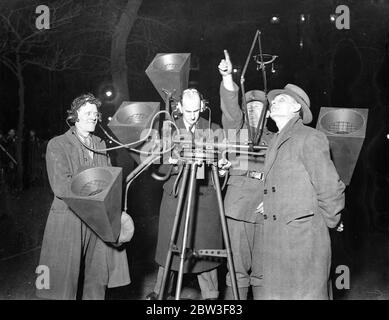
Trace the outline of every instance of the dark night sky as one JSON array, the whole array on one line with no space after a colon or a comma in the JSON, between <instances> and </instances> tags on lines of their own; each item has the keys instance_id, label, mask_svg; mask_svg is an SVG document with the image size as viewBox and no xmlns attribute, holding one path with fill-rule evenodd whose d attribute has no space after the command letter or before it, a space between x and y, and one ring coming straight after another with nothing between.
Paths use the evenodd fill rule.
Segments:
<instances>
[{"instance_id":1,"label":"dark night sky","mask_svg":"<svg viewBox=\"0 0 389 320\"><path fill-rule=\"evenodd\" d=\"M389 70L389 1L371 0L352 1L282 0L249 0L245 1L225 0L167 1L145 0L139 12L143 16L161 17L174 28L166 33L165 44L170 50L164 52L189 52L199 58L200 70L190 74L191 80L197 82L200 90L211 103L215 121L220 122L218 95L220 77L216 68L223 55L223 49L228 49L235 65L242 68L257 28L262 31L262 45L265 53L278 55L275 65L275 73L268 73L269 88L283 87L288 81L304 88L310 94L315 127L320 107L348 107L369 109L369 118L365 141L354 174L353 180L347 191L349 196L348 209L351 224L357 229L362 231L372 226L377 226L384 231L389 231L389 208L386 199L389 189L389 175L386 166L389 156L389 143L387 139L389 95L387 90L389 79L387 75ZM104 76L74 72L51 73L35 68L27 68L26 73L27 128L36 127L39 135L47 138L60 133L66 128L63 121L66 110L72 99L82 91L91 91L96 93L103 80L109 79L109 74ZM4 132L17 125L17 90L15 78L4 67L0 67L1 104L0 109L0 126ZM144 73L138 81L133 81L130 74L130 95L132 101L162 101ZM351 12L351 30L337 30L329 18L339 3L348 5ZM251 62L247 76L247 89L262 88L261 76ZM129 74L134 70L145 70L152 59L138 60L136 65L128 65ZM279 15L279 24L270 24L272 15ZM308 19L304 24L298 23L300 14L305 14ZM134 54L130 46L128 55ZM154 50L152 55L162 51Z\"/></svg>"},{"instance_id":2,"label":"dark night sky","mask_svg":"<svg viewBox=\"0 0 389 320\"><path fill-rule=\"evenodd\" d=\"M173 27L166 37L167 45L171 52L189 52L200 58L200 70L191 73L191 80L196 80L205 97L211 101L218 121L218 89L220 78L216 67L222 57L223 49L228 49L235 65L243 66L253 38L257 29L262 30L262 43L264 52L279 55L275 66L276 74L268 73L269 88L281 87L290 82L298 84L305 88L310 94L314 116L318 116L320 106L338 106L361 107L380 104L375 78L377 73L382 67L389 22L386 18L389 11L389 4L371 0L351 1L323 1L293 0L283 1L277 0L215 1L169 1L144 0L140 10L140 15L162 17ZM42 118L42 112L47 109L42 104L50 104L53 111L52 121L58 122L71 99L82 90L97 92L102 79L93 74L83 75L68 72L51 74L35 68L30 68L26 73L27 93L32 124ZM8 107L15 104L16 89L13 77L2 67L0 80L7 93L1 92L2 102L1 112L5 115L0 124L6 130L16 124L16 108ZM348 4L351 12L351 30L337 30L329 19L329 15L334 12L338 3ZM159 98L144 73L141 87L130 81L130 93L132 100L154 100ZM247 76L247 89L262 87L261 77L251 62ZM143 61L137 61L137 65L129 65L129 74L132 69L145 70L151 59ZM280 24L270 24L270 18L276 14L280 17ZM303 24L298 24L300 13L306 14L309 19ZM52 127L63 129L56 122ZM303 48L298 47L301 39L304 43ZM130 46L128 55L133 53Z\"/></svg>"}]
</instances>

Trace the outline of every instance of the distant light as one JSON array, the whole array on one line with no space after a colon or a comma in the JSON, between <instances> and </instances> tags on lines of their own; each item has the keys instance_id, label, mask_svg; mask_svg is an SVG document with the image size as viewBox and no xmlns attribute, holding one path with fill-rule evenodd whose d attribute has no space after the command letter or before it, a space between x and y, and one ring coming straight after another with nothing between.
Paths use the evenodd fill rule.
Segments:
<instances>
[{"instance_id":1,"label":"distant light","mask_svg":"<svg viewBox=\"0 0 389 320\"><path fill-rule=\"evenodd\" d=\"M303 39L300 39L299 45L301 49L302 47L303 49L304 44Z\"/></svg>"},{"instance_id":2,"label":"distant light","mask_svg":"<svg viewBox=\"0 0 389 320\"><path fill-rule=\"evenodd\" d=\"M111 121L112 119L112 117L108 117L108 121Z\"/></svg>"},{"instance_id":3,"label":"distant light","mask_svg":"<svg viewBox=\"0 0 389 320\"><path fill-rule=\"evenodd\" d=\"M111 97L113 94L114 93L110 90L107 90L105 93L105 94L107 97Z\"/></svg>"},{"instance_id":4,"label":"distant light","mask_svg":"<svg viewBox=\"0 0 389 320\"><path fill-rule=\"evenodd\" d=\"M277 15L276 15L271 18L271 22L272 24L276 24L280 22L280 17Z\"/></svg>"},{"instance_id":5,"label":"distant light","mask_svg":"<svg viewBox=\"0 0 389 320\"><path fill-rule=\"evenodd\" d=\"M301 22L305 22L306 19L304 14L301 14L300 16L300 20Z\"/></svg>"},{"instance_id":6,"label":"distant light","mask_svg":"<svg viewBox=\"0 0 389 320\"><path fill-rule=\"evenodd\" d=\"M233 71L233 73L237 73L238 71L238 69L234 68Z\"/></svg>"},{"instance_id":7,"label":"distant light","mask_svg":"<svg viewBox=\"0 0 389 320\"><path fill-rule=\"evenodd\" d=\"M330 17L330 21L333 22L336 20L336 14L331 14Z\"/></svg>"}]
</instances>

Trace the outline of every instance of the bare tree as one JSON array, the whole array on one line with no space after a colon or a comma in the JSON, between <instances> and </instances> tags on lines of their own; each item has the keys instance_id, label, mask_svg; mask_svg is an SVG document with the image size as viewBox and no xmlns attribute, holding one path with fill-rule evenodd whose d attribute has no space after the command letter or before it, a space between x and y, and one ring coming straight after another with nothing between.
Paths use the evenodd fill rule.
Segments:
<instances>
[{"instance_id":1,"label":"bare tree","mask_svg":"<svg viewBox=\"0 0 389 320\"><path fill-rule=\"evenodd\" d=\"M122 13L116 25L112 35L111 50L111 67L112 81L114 86L120 95L120 100L128 100L129 98L127 65L126 60L126 55L127 41L132 28L136 20L138 12L143 0L128 0Z\"/></svg>"},{"instance_id":2,"label":"bare tree","mask_svg":"<svg viewBox=\"0 0 389 320\"><path fill-rule=\"evenodd\" d=\"M76 67L80 57L80 53L60 42L63 38L58 36L63 33L64 28L68 27L75 17L80 14L80 6L76 5L70 0L56 1L50 4L50 29L37 29L35 22L37 17L36 8L39 4L38 1L18 2L16 6L11 8L6 5L0 8L0 62L8 68L16 77L18 84L18 122L17 133L19 137L16 150L16 156L18 164L18 185L22 187L23 171L22 142L24 127L25 107L26 109L25 97L26 85L24 75L27 66L35 66L52 71L59 71L71 69Z\"/></svg>"},{"instance_id":3,"label":"bare tree","mask_svg":"<svg viewBox=\"0 0 389 320\"><path fill-rule=\"evenodd\" d=\"M21 184L23 175L22 142L26 104L25 99L26 84L24 78L25 69L32 66L52 71L60 71L77 69L82 65L78 72L91 72L95 75L104 75L111 74L112 82L118 93L117 102L129 99L128 79L139 79L144 76L144 69L140 71L140 67L144 65L145 60L151 61L151 57L159 50L168 48L166 39L169 33L173 31L170 20L165 17L138 15L143 0L87 0L82 2L71 0L55 0L49 4L50 14L50 29L37 30L35 21L38 16L35 12L36 8L40 4L38 0L22 0L11 5L0 6L0 62L8 68L15 76L18 82L18 134L20 138L17 147L18 175Z\"/></svg>"},{"instance_id":4,"label":"bare tree","mask_svg":"<svg viewBox=\"0 0 389 320\"><path fill-rule=\"evenodd\" d=\"M172 19L163 15L159 14L155 16L142 14L139 13L143 0L120 0L100 1L102 0L88 3L83 15L86 23L80 31L84 35L88 32L87 38L88 46L85 56L97 58L102 63L104 67L100 64L99 68L102 72L107 70L107 62L113 85L116 89L118 95L116 99L119 105L123 100L130 100L129 85L129 79L138 82L144 80L144 64L146 60L150 62L153 56L159 50L170 50L167 40L168 36L175 32L172 26ZM95 44L91 43L95 40Z\"/></svg>"}]
</instances>

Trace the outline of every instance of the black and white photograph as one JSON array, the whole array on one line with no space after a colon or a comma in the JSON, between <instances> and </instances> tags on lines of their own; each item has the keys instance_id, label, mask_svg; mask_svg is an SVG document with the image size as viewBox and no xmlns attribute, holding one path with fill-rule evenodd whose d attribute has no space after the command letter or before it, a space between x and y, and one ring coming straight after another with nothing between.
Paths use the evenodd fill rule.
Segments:
<instances>
[{"instance_id":1,"label":"black and white photograph","mask_svg":"<svg viewBox=\"0 0 389 320\"><path fill-rule=\"evenodd\" d=\"M389 300L389 168L389 51L389 0L4 0L0 0L0 300L69 300L142 300L140 311L147 318L215 315L246 316L245 299L253 308L256 300ZM180 299L190 304L171 304ZM165 306L157 300L171 300Z\"/></svg>"}]
</instances>

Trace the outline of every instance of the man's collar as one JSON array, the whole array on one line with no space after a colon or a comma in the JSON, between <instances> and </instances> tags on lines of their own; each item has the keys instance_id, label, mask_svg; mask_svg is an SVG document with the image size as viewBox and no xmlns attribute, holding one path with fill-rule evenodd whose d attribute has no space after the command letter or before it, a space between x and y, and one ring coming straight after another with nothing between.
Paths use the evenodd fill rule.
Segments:
<instances>
[{"instance_id":1,"label":"man's collar","mask_svg":"<svg viewBox=\"0 0 389 320\"><path fill-rule=\"evenodd\" d=\"M302 119L297 115L293 117L285 124L285 125L279 132L278 130L278 134L282 134L281 133L286 131L291 127L299 120Z\"/></svg>"},{"instance_id":2,"label":"man's collar","mask_svg":"<svg viewBox=\"0 0 389 320\"><path fill-rule=\"evenodd\" d=\"M87 135L88 136L84 136L77 127L78 126L74 126L76 134L81 138L81 139L86 140L91 137L92 134L89 131Z\"/></svg>"},{"instance_id":3,"label":"man's collar","mask_svg":"<svg viewBox=\"0 0 389 320\"><path fill-rule=\"evenodd\" d=\"M185 127L188 132L190 131L190 125L186 122L184 118L182 118L183 122ZM192 127L192 134L194 131L197 123L195 123Z\"/></svg>"}]
</instances>

